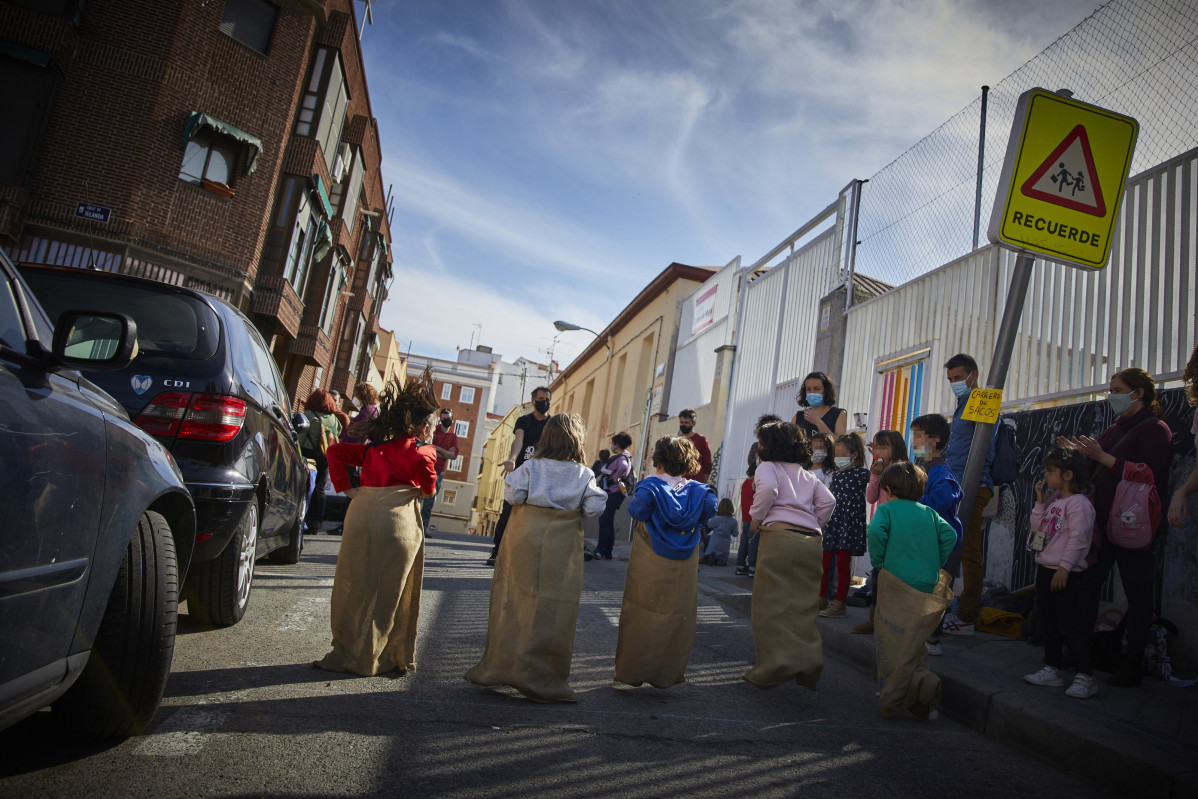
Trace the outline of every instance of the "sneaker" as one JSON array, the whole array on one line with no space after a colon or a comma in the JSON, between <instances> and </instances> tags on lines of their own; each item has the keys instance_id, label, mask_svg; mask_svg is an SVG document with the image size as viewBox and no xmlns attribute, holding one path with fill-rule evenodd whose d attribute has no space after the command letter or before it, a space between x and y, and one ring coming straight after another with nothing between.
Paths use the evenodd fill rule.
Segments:
<instances>
[{"instance_id":1,"label":"sneaker","mask_svg":"<svg viewBox=\"0 0 1198 799\"><path fill-rule=\"evenodd\" d=\"M935 640L930 639L924 643L928 655L933 656L940 656L943 654L942 650L942 646L940 642Z\"/></svg>"},{"instance_id":2,"label":"sneaker","mask_svg":"<svg viewBox=\"0 0 1198 799\"><path fill-rule=\"evenodd\" d=\"M1028 674L1023 676L1024 681L1030 684L1049 687L1060 687L1065 685L1060 669L1046 665L1034 674Z\"/></svg>"},{"instance_id":3,"label":"sneaker","mask_svg":"<svg viewBox=\"0 0 1198 799\"><path fill-rule=\"evenodd\" d=\"M747 576L749 573L748 566L737 566L735 570L735 575L742 576Z\"/></svg>"},{"instance_id":4,"label":"sneaker","mask_svg":"<svg viewBox=\"0 0 1198 799\"><path fill-rule=\"evenodd\" d=\"M491 567L495 566L496 561L496 557L492 555L488 557L486 561L486 565Z\"/></svg>"},{"instance_id":5,"label":"sneaker","mask_svg":"<svg viewBox=\"0 0 1198 799\"><path fill-rule=\"evenodd\" d=\"M818 614L820 617L833 618L842 618L847 616L847 612L844 603L833 599L824 610L820 610Z\"/></svg>"},{"instance_id":6,"label":"sneaker","mask_svg":"<svg viewBox=\"0 0 1198 799\"><path fill-rule=\"evenodd\" d=\"M1077 674L1071 686L1065 691L1065 695L1077 699L1085 699L1094 696L1097 692L1097 686L1093 675Z\"/></svg>"},{"instance_id":7,"label":"sneaker","mask_svg":"<svg viewBox=\"0 0 1198 799\"><path fill-rule=\"evenodd\" d=\"M973 636L975 633L975 627L973 623L966 623L961 620L953 613L949 612L944 616L942 631L947 634L961 636Z\"/></svg>"}]
</instances>

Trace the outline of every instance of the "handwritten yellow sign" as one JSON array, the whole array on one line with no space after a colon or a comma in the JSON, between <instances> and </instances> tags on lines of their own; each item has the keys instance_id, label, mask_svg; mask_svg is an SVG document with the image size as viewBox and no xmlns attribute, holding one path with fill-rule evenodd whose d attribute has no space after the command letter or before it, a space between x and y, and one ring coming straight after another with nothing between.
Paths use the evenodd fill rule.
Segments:
<instances>
[{"instance_id":1,"label":"handwritten yellow sign","mask_svg":"<svg viewBox=\"0 0 1198 799\"><path fill-rule=\"evenodd\" d=\"M993 389L976 388L971 391L969 399L961 418L967 421L981 422L993 424L997 423L1002 402L1002 389L991 388Z\"/></svg>"}]
</instances>

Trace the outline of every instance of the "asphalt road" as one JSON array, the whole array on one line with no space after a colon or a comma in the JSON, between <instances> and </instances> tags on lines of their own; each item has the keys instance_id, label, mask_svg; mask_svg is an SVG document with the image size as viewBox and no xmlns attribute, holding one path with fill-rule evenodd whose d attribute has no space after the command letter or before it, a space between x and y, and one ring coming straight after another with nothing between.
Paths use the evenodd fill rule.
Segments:
<instances>
[{"instance_id":1,"label":"asphalt road","mask_svg":"<svg viewBox=\"0 0 1198 799\"><path fill-rule=\"evenodd\" d=\"M747 619L700 595L699 624L686 684L669 689L615 687L611 680L625 562L588 562L571 681L581 700L575 705L537 705L511 693L475 687L461 677L483 650L491 571L484 564L491 540L462 536L435 536L428 541L417 671L405 677L343 678L310 667L328 648L328 604L339 538L310 538L299 566L258 565L248 616L232 629L203 629L182 614L173 671L161 710L148 734L114 744L87 745L58 740L42 713L0 733L0 797L394 796L403 797L569 797L1012 796L1093 797L1095 790L948 720L884 719L877 713L874 684L849 667L829 658L817 693L790 684L765 692L741 681L755 651Z\"/></svg>"}]
</instances>

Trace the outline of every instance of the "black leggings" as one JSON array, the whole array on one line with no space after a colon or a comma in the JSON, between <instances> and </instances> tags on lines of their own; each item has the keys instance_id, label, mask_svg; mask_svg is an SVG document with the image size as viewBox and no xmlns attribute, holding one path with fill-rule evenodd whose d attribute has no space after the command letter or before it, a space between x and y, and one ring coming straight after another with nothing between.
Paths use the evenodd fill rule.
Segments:
<instances>
[{"instance_id":1,"label":"black leggings","mask_svg":"<svg viewBox=\"0 0 1198 799\"><path fill-rule=\"evenodd\" d=\"M1062 645L1067 644L1072 654L1078 674L1093 675L1091 626L1087 626L1084 613L1085 593L1085 572L1070 572L1065 589L1055 592L1051 590L1051 581L1057 569L1038 565L1036 575L1036 598L1045 651L1044 661L1047 665L1060 669L1062 662Z\"/></svg>"}]
</instances>

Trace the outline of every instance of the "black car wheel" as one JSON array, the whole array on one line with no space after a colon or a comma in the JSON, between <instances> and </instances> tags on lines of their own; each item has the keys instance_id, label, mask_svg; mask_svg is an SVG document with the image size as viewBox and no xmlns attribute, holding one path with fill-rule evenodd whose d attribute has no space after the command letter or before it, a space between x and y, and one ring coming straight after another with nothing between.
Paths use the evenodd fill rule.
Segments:
<instances>
[{"instance_id":1,"label":"black car wheel","mask_svg":"<svg viewBox=\"0 0 1198 799\"><path fill-rule=\"evenodd\" d=\"M240 621L247 608L251 589L259 528L257 502L251 502L247 507L235 533L219 556L213 560L192 565L184 589L189 614L203 625L230 626Z\"/></svg>"},{"instance_id":2,"label":"black car wheel","mask_svg":"<svg viewBox=\"0 0 1198 799\"><path fill-rule=\"evenodd\" d=\"M288 542L285 546L271 552L268 559L272 562L286 564L298 564L303 548L304 532L304 518L306 510L306 501L301 501L296 520L288 538Z\"/></svg>"},{"instance_id":3,"label":"black car wheel","mask_svg":"<svg viewBox=\"0 0 1198 799\"><path fill-rule=\"evenodd\" d=\"M122 737L142 732L152 719L161 701L172 661L176 632L178 593L178 575L174 543L168 522L160 514L148 511L142 515L124 556L86 667L72 687L52 705L54 722L64 733L77 737L100 738Z\"/></svg>"}]
</instances>

